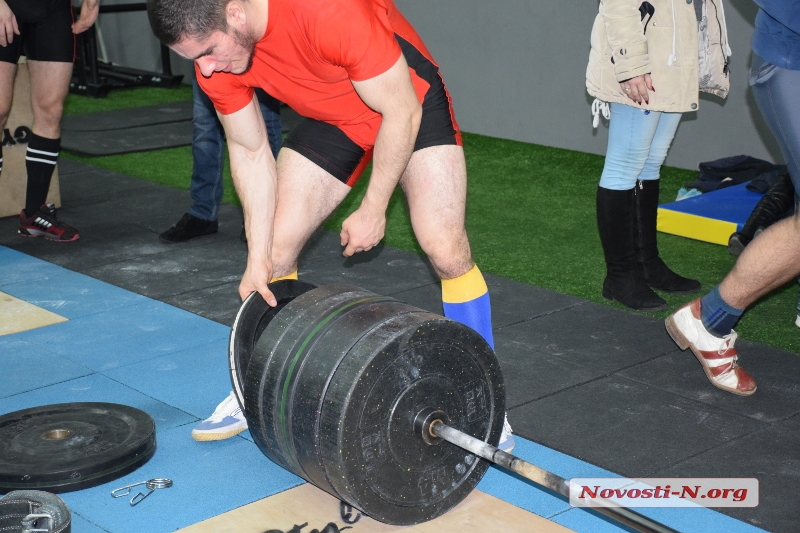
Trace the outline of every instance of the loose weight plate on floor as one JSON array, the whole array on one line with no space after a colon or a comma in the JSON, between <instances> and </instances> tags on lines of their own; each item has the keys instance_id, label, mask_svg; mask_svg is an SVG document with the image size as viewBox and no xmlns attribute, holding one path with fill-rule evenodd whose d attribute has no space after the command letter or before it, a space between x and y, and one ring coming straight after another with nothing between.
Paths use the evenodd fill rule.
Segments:
<instances>
[{"instance_id":1,"label":"loose weight plate on floor","mask_svg":"<svg viewBox=\"0 0 800 533\"><path fill-rule=\"evenodd\" d=\"M388 524L409 525L430 520L454 507L470 493L490 464L448 442L429 447L414 431L415 415L430 407L446 411L453 427L496 445L502 428L504 412L504 385L497 358L481 336L466 326L409 305L352 286L334 285L314 289L295 298L276 314L257 341L250 360L245 381L245 412L252 436L263 453L273 461L374 518Z\"/></svg>"},{"instance_id":2,"label":"loose weight plate on floor","mask_svg":"<svg viewBox=\"0 0 800 533\"><path fill-rule=\"evenodd\" d=\"M25 489L40 490L57 493L67 492L95 486L113 480L133 471L150 459L156 450L155 423L147 413L125 405L106 403L85 402L46 405L9 413L0 417L0 492Z\"/></svg>"},{"instance_id":3,"label":"loose weight plate on floor","mask_svg":"<svg viewBox=\"0 0 800 533\"><path fill-rule=\"evenodd\" d=\"M231 330L229 341L229 365L233 389L240 406L244 406L244 380L250 358L256 342L270 322L284 306L298 296L315 288L315 285L295 280L279 280L268 285L277 302L276 307L270 307L258 292L251 293L245 300L239 310Z\"/></svg>"}]
</instances>

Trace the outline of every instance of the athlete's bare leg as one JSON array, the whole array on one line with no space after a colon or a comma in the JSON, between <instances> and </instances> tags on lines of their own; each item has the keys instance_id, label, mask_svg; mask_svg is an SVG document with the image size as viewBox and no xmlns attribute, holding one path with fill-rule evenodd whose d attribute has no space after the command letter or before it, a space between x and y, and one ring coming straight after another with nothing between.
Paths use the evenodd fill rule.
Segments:
<instances>
[{"instance_id":1,"label":"athlete's bare leg","mask_svg":"<svg viewBox=\"0 0 800 533\"><path fill-rule=\"evenodd\" d=\"M63 112L64 102L69 90L69 85L72 73L73 63L34 61L30 60L28 64L31 82L31 98L34 120L32 130L34 134L51 139L58 139L61 135L60 124Z\"/></svg>"},{"instance_id":2,"label":"athlete's bare leg","mask_svg":"<svg viewBox=\"0 0 800 533\"><path fill-rule=\"evenodd\" d=\"M350 191L349 187L303 156L288 148L282 148L277 159L277 174L278 184L277 205L274 223L272 254L274 278L288 275L297 268L297 259L307 241Z\"/></svg>"},{"instance_id":3,"label":"athlete's bare leg","mask_svg":"<svg viewBox=\"0 0 800 533\"><path fill-rule=\"evenodd\" d=\"M464 222L466 197L466 171L463 149L457 146L437 146L415 152L400 182L408 201L413 229L420 245L430 259L437 274L444 279L456 278L470 270L474 264L472 259ZM308 239L349 193L350 188L298 153L284 147L278 156L278 202L276 211L273 244L273 277L280 277L289 274L297 268L297 258Z\"/></svg>"},{"instance_id":4,"label":"athlete's bare leg","mask_svg":"<svg viewBox=\"0 0 800 533\"><path fill-rule=\"evenodd\" d=\"M422 249L428 256L437 274L443 279L457 278L470 270L474 265L465 226L465 212L467 180L463 148L455 145L427 147L414 153L400 182L408 201L413 230Z\"/></svg>"},{"instance_id":5,"label":"athlete's bare leg","mask_svg":"<svg viewBox=\"0 0 800 533\"><path fill-rule=\"evenodd\" d=\"M5 127L10 113L13 94L13 89L17 66L18 65L6 62L0 62L0 134Z\"/></svg>"},{"instance_id":6,"label":"athlete's bare leg","mask_svg":"<svg viewBox=\"0 0 800 533\"><path fill-rule=\"evenodd\" d=\"M719 291L724 301L737 309L745 309L761 297L772 290L797 277L800 272L800 213L774 224L765 230L746 247L731 271L720 284Z\"/></svg>"}]
</instances>

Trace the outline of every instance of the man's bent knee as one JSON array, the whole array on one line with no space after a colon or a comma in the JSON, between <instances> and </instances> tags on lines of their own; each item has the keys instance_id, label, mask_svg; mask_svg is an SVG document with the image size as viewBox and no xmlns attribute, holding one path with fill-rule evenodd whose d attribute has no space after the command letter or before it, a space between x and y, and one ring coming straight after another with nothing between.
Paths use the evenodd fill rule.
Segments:
<instances>
[{"instance_id":1,"label":"man's bent knee","mask_svg":"<svg viewBox=\"0 0 800 533\"><path fill-rule=\"evenodd\" d=\"M470 247L465 235L463 239L453 239L448 242L439 241L434 243L419 243L428 256L437 274L441 279L451 279L459 277L469 271L475 264L472 257Z\"/></svg>"}]
</instances>

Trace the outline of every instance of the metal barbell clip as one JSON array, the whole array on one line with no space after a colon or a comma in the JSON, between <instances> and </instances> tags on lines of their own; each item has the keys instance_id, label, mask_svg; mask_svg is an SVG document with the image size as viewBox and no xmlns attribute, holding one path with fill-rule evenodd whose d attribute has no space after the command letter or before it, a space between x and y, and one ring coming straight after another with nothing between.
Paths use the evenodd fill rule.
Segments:
<instances>
[{"instance_id":1,"label":"metal barbell clip","mask_svg":"<svg viewBox=\"0 0 800 533\"><path fill-rule=\"evenodd\" d=\"M147 481L139 482L116 489L111 492L112 497L117 498L123 497L129 495L134 487L142 485L145 485L149 492L145 493L139 492L130 500L130 505L134 507L157 489L162 489L171 487L173 484L172 480L164 478L155 478Z\"/></svg>"}]
</instances>

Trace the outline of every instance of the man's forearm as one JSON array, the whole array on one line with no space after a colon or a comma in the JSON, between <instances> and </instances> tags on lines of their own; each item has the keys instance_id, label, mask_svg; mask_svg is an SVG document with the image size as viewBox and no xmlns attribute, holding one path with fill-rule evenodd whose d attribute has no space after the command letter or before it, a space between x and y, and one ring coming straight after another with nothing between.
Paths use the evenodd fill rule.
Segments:
<instances>
[{"instance_id":1,"label":"man's forearm","mask_svg":"<svg viewBox=\"0 0 800 533\"><path fill-rule=\"evenodd\" d=\"M385 212L392 194L407 166L411 157L419 128L421 113L421 109L408 114L391 117L384 116L375 143L373 159L373 168L368 187L361 206L377 209Z\"/></svg>"},{"instance_id":2,"label":"man's forearm","mask_svg":"<svg viewBox=\"0 0 800 533\"><path fill-rule=\"evenodd\" d=\"M277 183L275 163L271 156L265 153L269 148L252 152L243 147L233 144L229 144L232 178L244 211L245 229L248 239L248 249L252 260L261 262L269 260L271 253L274 213L275 215Z\"/></svg>"},{"instance_id":3,"label":"man's forearm","mask_svg":"<svg viewBox=\"0 0 800 533\"><path fill-rule=\"evenodd\" d=\"M225 131L227 139L233 180L245 214L245 230L248 237L249 261L256 260L262 264L270 263L272 235L277 193L277 175L275 163L268 142L264 121L257 103L255 96L249 105L237 112L229 115L218 115Z\"/></svg>"}]
</instances>

